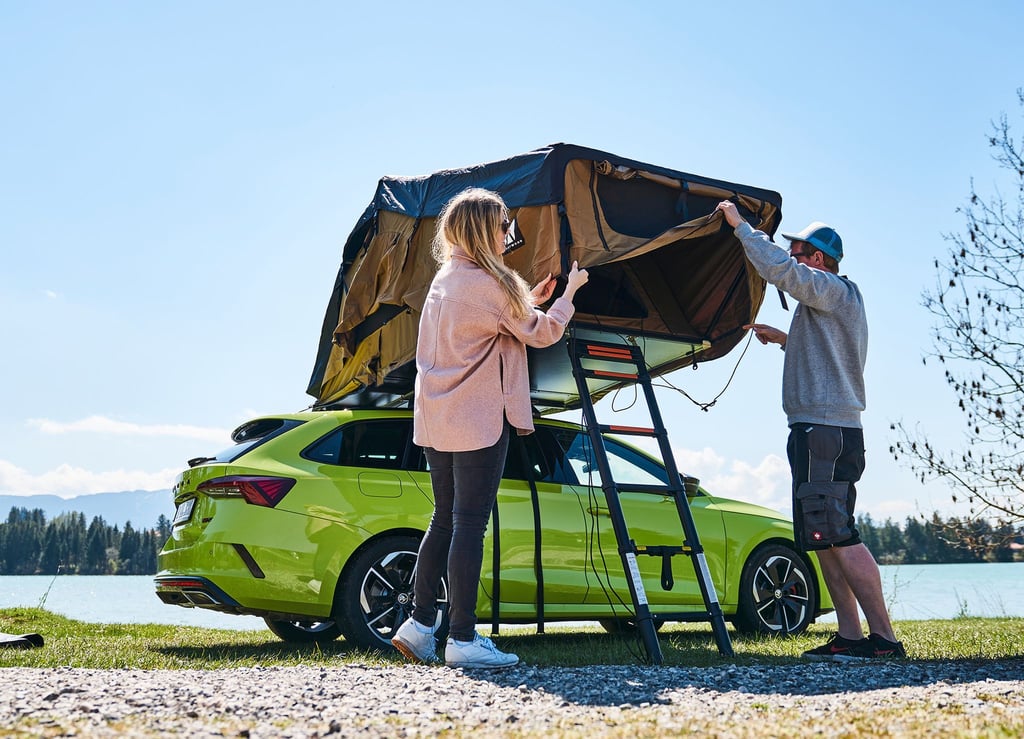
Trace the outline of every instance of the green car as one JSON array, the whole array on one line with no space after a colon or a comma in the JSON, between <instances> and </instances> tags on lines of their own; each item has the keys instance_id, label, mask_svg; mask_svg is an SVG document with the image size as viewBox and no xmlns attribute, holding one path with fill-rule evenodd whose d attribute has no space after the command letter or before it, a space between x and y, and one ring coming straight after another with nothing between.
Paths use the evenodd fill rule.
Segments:
<instances>
[{"instance_id":1,"label":"green car","mask_svg":"<svg viewBox=\"0 0 1024 739\"><path fill-rule=\"evenodd\" d=\"M236 445L214 457L193 459L175 482L173 532L160 554L155 593L166 604L261 616L276 635L289 642L324 642L340 637L362 648L390 648L390 637L411 611L412 583L419 542L429 523L433 507L430 479L422 450L412 443L412 414L405 409L312 411L257 419L240 426L231 436ZM632 626L630 595L587 434L576 424L538 418L536 434L513 438L498 495L497 518L488 528L477 608L480 622L597 621L610 631ZM713 496L697 488L690 505L722 611L739 632L786 635L799 633L831 607L815 559L795 551L790 521L771 509ZM706 620L706 610L689 557L639 556L639 564L654 622ZM648 546L679 546L684 538L673 498L656 493L621 493L620 499L631 538ZM610 437L606 445L617 483L665 484L666 472L655 458ZM447 602L444 583L438 599Z\"/></svg>"}]
</instances>

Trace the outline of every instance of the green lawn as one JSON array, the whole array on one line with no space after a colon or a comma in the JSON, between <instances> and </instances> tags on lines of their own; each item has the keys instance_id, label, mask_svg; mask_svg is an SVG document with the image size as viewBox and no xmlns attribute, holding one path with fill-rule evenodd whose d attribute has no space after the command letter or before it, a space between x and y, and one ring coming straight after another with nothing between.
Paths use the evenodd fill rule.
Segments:
<instances>
[{"instance_id":1,"label":"green lawn","mask_svg":"<svg viewBox=\"0 0 1024 739\"><path fill-rule=\"evenodd\" d=\"M173 669L209 669L252 666L333 665L349 663L384 665L401 663L398 653L376 654L350 649L342 639L327 646L284 644L268 631L241 631L161 625L95 624L80 622L36 608L0 609L0 631L15 634L34 632L44 635L45 647L25 650L0 649L0 666ZM897 635L905 642L911 660L980 659L996 660L1024 656L1024 618L964 618L945 620L896 622ZM596 624L591 628L548 626L545 634L536 634L533 626L503 626L498 642L501 647L516 652L526 664L544 666L636 664L643 661L644 650L635 638L605 634ZM831 630L818 625L800 637L783 640L734 637L735 658L720 657L708 624L680 624L665 626L659 635L665 666L702 666L724 664L787 664L799 659L801 652L826 640Z\"/></svg>"}]
</instances>

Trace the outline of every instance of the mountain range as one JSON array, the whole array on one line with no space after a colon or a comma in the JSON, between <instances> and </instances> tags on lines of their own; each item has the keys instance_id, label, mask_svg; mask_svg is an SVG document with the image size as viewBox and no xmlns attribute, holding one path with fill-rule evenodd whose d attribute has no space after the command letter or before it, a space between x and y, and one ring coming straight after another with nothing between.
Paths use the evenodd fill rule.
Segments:
<instances>
[{"instance_id":1,"label":"mountain range","mask_svg":"<svg viewBox=\"0 0 1024 739\"><path fill-rule=\"evenodd\" d=\"M87 524L99 515L107 524L122 526L129 521L135 529L155 528L160 515L171 519L175 513L170 489L155 491L133 491L87 494L69 498L63 498L53 495L20 495L0 494L0 521L6 521L11 508L43 509L48 522L63 513L82 512L85 516Z\"/></svg>"}]
</instances>

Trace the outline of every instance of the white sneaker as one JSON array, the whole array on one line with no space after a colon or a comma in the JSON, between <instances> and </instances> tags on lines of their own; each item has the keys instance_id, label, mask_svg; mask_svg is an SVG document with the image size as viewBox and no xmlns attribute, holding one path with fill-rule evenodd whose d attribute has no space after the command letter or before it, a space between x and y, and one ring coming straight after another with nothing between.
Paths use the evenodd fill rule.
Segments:
<instances>
[{"instance_id":1,"label":"white sneaker","mask_svg":"<svg viewBox=\"0 0 1024 739\"><path fill-rule=\"evenodd\" d=\"M445 661L448 667L474 668L501 668L514 666L519 663L519 658L515 654L500 652L489 638L476 634L472 642L458 642L449 637L447 641L445 651Z\"/></svg>"},{"instance_id":2,"label":"white sneaker","mask_svg":"<svg viewBox=\"0 0 1024 739\"><path fill-rule=\"evenodd\" d=\"M437 653L437 645L434 635L435 629L423 630L428 627L420 626L411 616L399 628L391 640L392 645L407 658L415 662L430 664L440 662Z\"/></svg>"}]
</instances>

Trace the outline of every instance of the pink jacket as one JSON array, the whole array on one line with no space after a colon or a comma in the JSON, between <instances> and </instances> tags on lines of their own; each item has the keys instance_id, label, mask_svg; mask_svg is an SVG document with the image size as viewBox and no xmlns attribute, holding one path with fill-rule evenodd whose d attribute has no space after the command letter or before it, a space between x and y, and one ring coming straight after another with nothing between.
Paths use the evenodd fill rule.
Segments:
<instances>
[{"instance_id":1,"label":"pink jacket","mask_svg":"<svg viewBox=\"0 0 1024 739\"><path fill-rule=\"evenodd\" d=\"M526 320L512 318L510 303L496 281L472 261L455 253L434 277L419 321L414 409L414 441L418 445L444 451L467 451L485 448L498 442L504 417L520 433L530 433L534 429L530 399L526 346L545 347L558 342L574 312L573 302L559 297L546 313L536 308Z\"/></svg>"}]
</instances>

